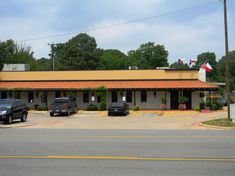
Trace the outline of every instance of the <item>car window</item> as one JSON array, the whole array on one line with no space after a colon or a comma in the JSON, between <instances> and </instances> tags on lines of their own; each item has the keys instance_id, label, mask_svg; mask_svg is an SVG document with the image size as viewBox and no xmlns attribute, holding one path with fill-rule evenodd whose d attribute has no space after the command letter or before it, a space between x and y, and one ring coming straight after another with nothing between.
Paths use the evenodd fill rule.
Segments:
<instances>
[{"instance_id":1,"label":"car window","mask_svg":"<svg viewBox=\"0 0 235 176\"><path fill-rule=\"evenodd\" d=\"M11 108L12 107L12 103L6 102L0 102L0 108Z\"/></svg>"},{"instance_id":2,"label":"car window","mask_svg":"<svg viewBox=\"0 0 235 176\"><path fill-rule=\"evenodd\" d=\"M112 107L124 107L124 104L120 103L113 103L109 106Z\"/></svg>"},{"instance_id":3,"label":"car window","mask_svg":"<svg viewBox=\"0 0 235 176\"><path fill-rule=\"evenodd\" d=\"M55 103L69 103L69 100L67 99L57 99L56 98Z\"/></svg>"}]
</instances>

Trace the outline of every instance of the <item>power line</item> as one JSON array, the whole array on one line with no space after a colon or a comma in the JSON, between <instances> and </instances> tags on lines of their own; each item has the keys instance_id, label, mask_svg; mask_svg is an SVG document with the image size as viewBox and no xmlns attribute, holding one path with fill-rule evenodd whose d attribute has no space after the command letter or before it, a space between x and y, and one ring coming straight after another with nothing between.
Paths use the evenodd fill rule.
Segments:
<instances>
[{"instance_id":1,"label":"power line","mask_svg":"<svg viewBox=\"0 0 235 176\"><path fill-rule=\"evenodd\" d=\"M79 31L69 32L58 34L45 36L32 38L27 39L23 40L20 41L22 42L32 41L35 40L39 40L51 38L55 38L65 36L74 34L84 32L94 31L99 30L110 28L112 28L125 25L142 21L152 20L158 18L165 16L173 15L174 14L181 13L195 9L210 5L215 4L220 2L220 0L210 2L201 4L187 8L182 9L174 11L168 12L153 16L149 17L142 18L134 20L121 23L113 24L114 25L109 25L93 28L83 30Z\"/></svg>"}]
</instances>

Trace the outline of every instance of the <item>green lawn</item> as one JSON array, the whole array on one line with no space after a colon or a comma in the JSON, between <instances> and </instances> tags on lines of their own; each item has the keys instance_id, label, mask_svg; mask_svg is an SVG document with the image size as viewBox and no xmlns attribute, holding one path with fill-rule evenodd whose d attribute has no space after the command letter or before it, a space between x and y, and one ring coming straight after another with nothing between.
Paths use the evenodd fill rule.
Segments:
<instances>
[{"instance_id":1,"label":"green lawn","mask_svg":"<svg viewBox=\"0 0 235 176\"><path fill-rule=\"evenodd\" d=\"M231 120L229 120L224 118L222 119L217 119L204 122L203 123L203 124L215 126L230 127L235 127L235 123L232 123Z\"/></svg>"}]
</instances>

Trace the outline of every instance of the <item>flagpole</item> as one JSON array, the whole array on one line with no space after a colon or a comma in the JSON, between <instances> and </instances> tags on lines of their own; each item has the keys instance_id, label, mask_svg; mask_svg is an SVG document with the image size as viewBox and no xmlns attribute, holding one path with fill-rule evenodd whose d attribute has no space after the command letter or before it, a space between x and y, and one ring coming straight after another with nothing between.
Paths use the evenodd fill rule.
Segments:
<instances>
[{"instance_id":1,"label":"flagpole","mask_svg":"<svg viewBox=\"0 0 235 176\"><path fill-rule=\"evenodd\" d=\"M225 73L226 87L226 91L227 103L228 113L227 115L229 120L231 119L230 114L230 90L229 73L229 65L228 60L229 62L228 53L228 35L227 18L227 4L226 0L224 0L224 23L225 39Z\"/></svg>"}]
</instances>

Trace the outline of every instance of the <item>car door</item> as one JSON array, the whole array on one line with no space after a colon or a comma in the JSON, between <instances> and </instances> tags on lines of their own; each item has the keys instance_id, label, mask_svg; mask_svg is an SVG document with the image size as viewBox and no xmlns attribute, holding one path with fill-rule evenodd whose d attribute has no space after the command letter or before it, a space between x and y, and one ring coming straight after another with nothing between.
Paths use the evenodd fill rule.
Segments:
<instances>
[{"instance_id":1,"label":"car door","mask_svg":"<svg viewBox=\"0 0 235 176\"><path fill-rule=\"evenodd\" d=\"M12 113L12 119L16 119L18 117L19 111L17 106L17 102L13 102L12 105L11 109Z\"/></svg>"}]
</instances>

